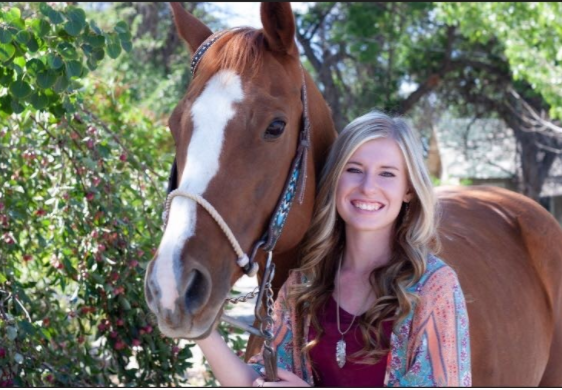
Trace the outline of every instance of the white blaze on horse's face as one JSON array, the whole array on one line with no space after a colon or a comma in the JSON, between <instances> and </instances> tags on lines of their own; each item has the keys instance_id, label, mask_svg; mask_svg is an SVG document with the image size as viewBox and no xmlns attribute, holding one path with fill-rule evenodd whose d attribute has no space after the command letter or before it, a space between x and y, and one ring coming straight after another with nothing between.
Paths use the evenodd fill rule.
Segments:
<instances>
[{"instance_id":1,"label":"white blaze on horse's face","mask_svg":"<svg viewBox=\"0 0 562 390\"><path fill-rule=\"evenodd\" d=\"M243 90L240 76L229 70L221 70L209 80L200 96L193 103L191 111L193 127L193 133L187 151L186 165L178 185L180 189L203 197L209 183L219 170L219 161L224 139L224 134L227 124L236 115L234 104L243 100ZM175 197L172 202L170 210L168 224L158 251L158 255L154 265L155 269L156 283L161 291L160 300L160 307L174 311L179 294L178 287L181 274L181 263L180 258L181 252L186 242L194 233L196 221L196 202L183 197Z\"/></svg>"}]
</instances>

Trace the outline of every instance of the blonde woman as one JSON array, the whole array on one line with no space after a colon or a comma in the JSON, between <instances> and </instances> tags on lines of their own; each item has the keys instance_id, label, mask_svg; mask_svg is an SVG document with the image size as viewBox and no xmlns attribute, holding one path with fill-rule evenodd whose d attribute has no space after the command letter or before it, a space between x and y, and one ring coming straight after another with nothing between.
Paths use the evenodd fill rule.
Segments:
<instances>
[{"instance_id":1,"label":"blonde woman","mask_svg":"<svg viewBox=\"0 0 562 390\"><path fill-rule=\"evenodd\" d=\"M312 224L302 245L301 267L292 273L280 292L275 305L275 340L278 356L280 382L265 382L260 374L262 355L251 358L249 366L237 360L215 331L207 340L197 341L222 385L271 387L282 386L376 387L387 386L471 386L468 320L464 298L455 272L431 252L437 251L436 226L436 205L431 182L423 161L420 143L405 122L378 112L371 112L351 122L334 143L321 177Z\"/></svg>"}]
</instances>

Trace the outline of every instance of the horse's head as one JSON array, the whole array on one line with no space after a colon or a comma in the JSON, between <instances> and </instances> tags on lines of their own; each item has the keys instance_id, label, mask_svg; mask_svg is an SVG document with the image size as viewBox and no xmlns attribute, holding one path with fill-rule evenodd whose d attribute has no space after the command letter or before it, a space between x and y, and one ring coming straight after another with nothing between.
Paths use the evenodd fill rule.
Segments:
<instances>
[{"instance_id":1,"label":"horse's head","mask_svg":"<svg viewBox=\"0 0 562 390\"><path fill-rule=\"evenodd\" d=\"M197 61L194 77L185 96L172 113L168 123L176 144L177 186L179 190L202 198L212 206L232 232L242 251L248 254L264 233L285 186L300 140L304 108L302 99L303 75L295 42L295 24L290 5L286 3L263 3L261 8L262 30L248 28L232 30L213 36L208 28L176 3L171 3L177 29ZM168 222L156 255L147 270L145 285L147 303L158 319L160 329L170 337L200 338L206 336L215 324L231 287L244 271L237 263L237 256L223 231L201 203L182 196L171 199ZM296 247L309 225L315 191L315 171L321 166L326 150L334 136L330 113L320 94L306 74L311 125L311 149L308 155L306 191L303 204L295 203L274 252L283 252ZM209 41L208 49L201 54Z\"/></svg>"}]
</instances>

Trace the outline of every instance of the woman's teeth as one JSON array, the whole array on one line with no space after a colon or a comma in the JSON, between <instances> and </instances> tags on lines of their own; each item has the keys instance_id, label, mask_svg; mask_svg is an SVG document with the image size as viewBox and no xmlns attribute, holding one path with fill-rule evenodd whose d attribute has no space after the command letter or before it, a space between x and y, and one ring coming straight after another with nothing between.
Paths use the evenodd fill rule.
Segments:
<instances>
[{"instance_id":1,"label":"woman's teeth","mask_svg":"<svg viewBox=\"0 0 562 390\"><path fill-rule=\"evenodd\" d=\"M376 211L383 207L383 205L379 203L370 203L358 202L356 201L351 203L355 206L354 207L364 210L371 211Z\"/></svg>"}]
</instances>

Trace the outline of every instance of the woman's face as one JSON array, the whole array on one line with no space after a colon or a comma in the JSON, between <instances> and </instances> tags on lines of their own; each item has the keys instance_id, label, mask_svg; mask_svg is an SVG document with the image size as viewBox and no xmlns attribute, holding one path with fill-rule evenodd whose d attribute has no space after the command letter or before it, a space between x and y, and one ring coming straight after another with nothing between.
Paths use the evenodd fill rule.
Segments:
<instances>
[{"instance_id":1,"label":"woman's face","mask_svg":"<svg viewBox=\"0 0 562 390\"><path fill-rule=\"evenodd\" d=\"M347 233L362 232L383 232L393 228L393 224L399 214L403 203L411 200L412 194L409 189L408 174L404 158L400 149L396 142L390 138L381 138L365 142L354 152L344 167L342 174L338 182L336 194L336 203L337 211L346 224Z\"/></svg>"}]
</instances>

